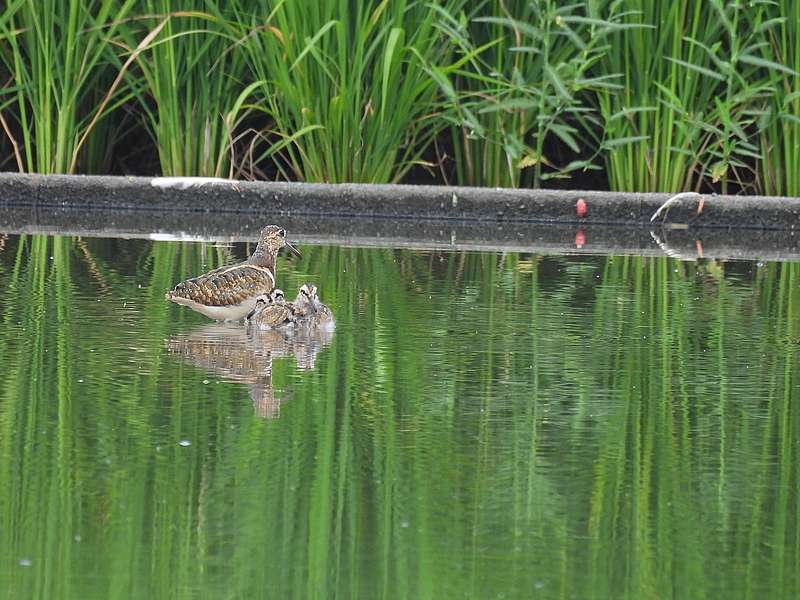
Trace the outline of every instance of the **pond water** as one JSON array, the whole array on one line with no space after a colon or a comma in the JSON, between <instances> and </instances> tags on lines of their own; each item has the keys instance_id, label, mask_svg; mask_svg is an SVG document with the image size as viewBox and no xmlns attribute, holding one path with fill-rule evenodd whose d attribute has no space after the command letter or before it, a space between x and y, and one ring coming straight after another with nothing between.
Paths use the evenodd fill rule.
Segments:
<instances>
[{"instance_id":1,"label":"pond water","mask_svg":"<svg viewBox=\"0 0 800 600\"><path fill-rule=\"evenodd\" d=\"M292 296L303 281L314 281L338 320L335 334L301 339L250 335L240 326L221 326L164 300L164 292L182 278L247 255L248 246L37 236L2 236L0 255L0 595L10 598L796 598L800 593L799 476L800 364L800 263L680 262L669 258L549 256L304 246L302 260L279 261L278 284Z\"/></svg>"}]
</instances>

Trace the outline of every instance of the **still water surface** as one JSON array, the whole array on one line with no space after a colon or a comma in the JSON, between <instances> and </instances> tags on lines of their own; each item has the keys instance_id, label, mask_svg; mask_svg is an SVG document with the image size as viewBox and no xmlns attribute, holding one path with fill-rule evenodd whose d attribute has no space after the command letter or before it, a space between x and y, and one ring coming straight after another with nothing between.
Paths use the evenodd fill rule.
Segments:
<instances>
[{"instance_id":1,"label":"still water surface","mask_svg":"<svg viewBox=\"0 0 800 600\"><path fill-rule=\"evenodd\" d=\"M0 594L7 598L796 598L800 592L799 478L800 366L800 264L687 263L665 258L587 257L304 247L302 261L279 261L278 284L292 296L303 281L314 281L338 320L333 336L251 336L240 326L221 326L163 299L175 281L248 254L244 243L225 248L196 243L0 236Z\"/></svg>"}]
</instances>

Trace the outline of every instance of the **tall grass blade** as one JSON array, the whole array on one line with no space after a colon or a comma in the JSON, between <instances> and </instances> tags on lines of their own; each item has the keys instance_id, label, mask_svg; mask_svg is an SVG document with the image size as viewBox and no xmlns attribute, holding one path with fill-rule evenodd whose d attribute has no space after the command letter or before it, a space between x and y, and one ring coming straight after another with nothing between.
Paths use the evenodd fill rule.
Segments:
<instances>
[{"instance_id":1,"label":"tall grass blade","mask_svg":"<svg viewBox=\"0 0 800 600\"><path fill-rule=\"evenodd\" d=\"M256 165L269 156L278 156L277 174L305 181L344 182L387 182L400 180L413 167L445 124L436 117L440 98L439 88L429 75L430 69L447 63L452 52L435 27L438 10L457 11L463 0L450 0L439 8L424 3L384 2L377 5L362 3L268 2L255 14L247 3L239 0L231 3L233 24L238 28L238 45L246 57L249 69L262 84L257 91L257 107L269 122L261 153L253 153ZM292 140L277 155L270 145L276 140Z\"/></svg>"},{"instance_id":2,"label":"tall grass blade","mask_svg":"<svg viewBox=\"0 0 800 600\"><path fill-rule=\"evenodd\" d=\"M124 98L128 89L113 87L101 103L88 102L94 98L97 87L107 80L107 73L119 72L121 65L114 48L109 42L116 34L121 23L132 10L135 0L93 0L89 2L47 0L42 2L12 2L5 7L0 20L0 73L7 74L13 84L0 91L0 104L4 113L4 130L17 149L17 168L28 172L51 173L74 173L80 169L78 153L100 118L106 117L110 97Z\"/></svg>"}]
</instances>

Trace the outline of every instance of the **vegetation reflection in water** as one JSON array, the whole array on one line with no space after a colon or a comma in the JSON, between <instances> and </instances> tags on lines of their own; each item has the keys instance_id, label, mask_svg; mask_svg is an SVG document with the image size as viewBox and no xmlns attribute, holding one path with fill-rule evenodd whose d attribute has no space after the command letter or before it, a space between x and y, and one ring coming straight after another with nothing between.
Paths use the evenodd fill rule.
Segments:
<instances>
[{"instance_id":1,"label":"vegetation reflection in water","mask_svg":"<svg viewBox=\"0 0 800 600\"><path fill-rule=\"evenodd\" d=\"M175 280L230 260L226 249L201 244L35 237L3 238L0 256L0 387L0 587L5 597L22 598L309 598L795 598L800 592L800 535L798 531L798 351L800 339L800 264L686 263L664 258L555 257L305 247L302 262L282 262L278 281L291 295L304 280L313 279L337 317L337 332L309 349L311 362L281 351L270 359L270 403L250 403L265 382L231 375L231 356L253 341L234 327L215 334L208 321L162 299Z\"/></svg>"}]
</instances>

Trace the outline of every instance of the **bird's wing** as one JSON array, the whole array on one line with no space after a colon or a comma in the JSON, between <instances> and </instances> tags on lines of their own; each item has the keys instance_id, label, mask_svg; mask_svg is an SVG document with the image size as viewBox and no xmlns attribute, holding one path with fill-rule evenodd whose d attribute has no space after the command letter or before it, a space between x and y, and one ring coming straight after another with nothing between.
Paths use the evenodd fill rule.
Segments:
<instances>
[{"instance_id":1,"label":"bird's wing","mask_svg":"<svg viewBox=\"0 0 800 600\"><path fill-rule=\"evenodd\" d=\"M266 307L261 313L259 318L261 323L272 327L279 326L289 321L292 315L291 309L286 305L280 305L274 304Z\"/></svg>"},{"instance_id":2,"label":"bird's wing","mask_svg":"<svg viewBox=\"0 0 800 600\"><path fill-rule=\"evenodd\" d=\"M188 279L175 286L171 293L175 296L188 299L209 306L224 306L240 304L244 300L255 295L270 292L274 287L274 274L268 268L248 263L241 263L236 265L220 268L194 278Z\"/></svg>"}]
</instances>

